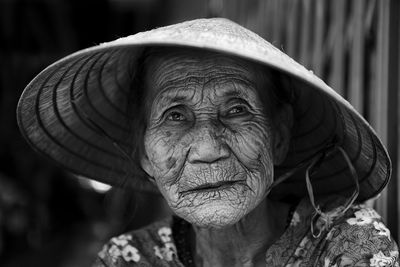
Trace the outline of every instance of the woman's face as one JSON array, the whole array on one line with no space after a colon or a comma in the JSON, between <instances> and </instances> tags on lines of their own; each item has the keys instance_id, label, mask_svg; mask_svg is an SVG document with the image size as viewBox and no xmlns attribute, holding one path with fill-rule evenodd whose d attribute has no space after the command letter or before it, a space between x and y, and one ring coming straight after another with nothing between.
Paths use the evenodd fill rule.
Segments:
<instances>
[{"instance_id":1,"label":"woman's face","mask_svg":"<svg viewBox=\"0 0 400 267\"><path fill-rule=\"evenodd\" d=\"M260 84L255 74L259 70L244 61L210 53L176 52L149 59L146 72L146 85L149 91L147 99L151 104L148 113L148 123L144 138L145 154L141 161L143 169L153 178L162 194L175 214L198 226L205 227L222 227L234 224L256 207L266 196L273 181L273 162L282 161L286 153L288 140L284 140L281 127L273 127L265 102L260 100L256 89Z\"/></svg>"}]
</instances>

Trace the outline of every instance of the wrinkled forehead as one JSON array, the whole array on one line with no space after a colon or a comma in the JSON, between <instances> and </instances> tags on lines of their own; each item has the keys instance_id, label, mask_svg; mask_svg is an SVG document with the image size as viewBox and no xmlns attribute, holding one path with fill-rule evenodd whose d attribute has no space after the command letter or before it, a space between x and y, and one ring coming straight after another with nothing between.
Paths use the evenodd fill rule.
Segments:
<instances>
[{"instance_id":1,"label":"wrinkled forehead","mask_svg":"<svg viewBox=\"0 0 400 267\"><path fill-rule=\"evenodd\" d=\"M256 100L257 96L256 88L259 79L258 75L261 71L253 64L242 59L218 53L191 49L163 49L159 48L149 52L145 62L146 68L146 86L151 99L166 98L183 98L193 96L196 94L203 94L205 89L210 97L215 97L238 96Z\"/></svg>"}]
</instances>

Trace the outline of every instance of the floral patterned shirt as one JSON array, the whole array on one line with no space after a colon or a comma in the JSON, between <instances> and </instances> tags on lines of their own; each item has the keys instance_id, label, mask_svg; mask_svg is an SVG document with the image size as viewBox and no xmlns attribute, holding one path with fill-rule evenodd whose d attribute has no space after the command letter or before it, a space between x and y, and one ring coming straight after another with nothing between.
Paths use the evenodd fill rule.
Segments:
<instances>
[{"instance_id":1,"label":"floral patterned shirt","mask_svg":"<svg viewBox=\"0 0 400 267\"><path fill-rule=\"evenodd\" d=\"M346 213L336 217L334 215L339 203L344 203L339 197L331 197L319 202L321 209L330 211L333 220L327 225L322 217L314 216L315 211L308 199L303 199L298 205L293 213L290 225L283 234L265 253L266 266L281 266L290 267L313 266L329 267L352 266L368 266L379 267L388 266L399 267L399 254L397 246L386 226L382 223L381 218L374 210L363 205L354 205L349 208ZM173 218L167 218L144 228L113 238L107 243L99 253L94 266L184 266L177 251L172 232ZM313 220L313 228L310 227Z\"/></svg>"}]
</instances>

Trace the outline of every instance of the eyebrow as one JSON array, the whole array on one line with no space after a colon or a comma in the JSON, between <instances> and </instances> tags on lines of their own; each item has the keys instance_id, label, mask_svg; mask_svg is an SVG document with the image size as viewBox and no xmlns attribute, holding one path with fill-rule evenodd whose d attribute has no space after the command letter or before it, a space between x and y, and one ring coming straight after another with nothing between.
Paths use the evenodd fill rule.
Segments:
<instances>
[{"instance_id":1,"label":"eyebrow","mask_svg":"<svg viewBox=\"0 0 400 267\"><path fill-rule=\"evenodd\" d=\"M186 100L188 100L189 97L187 96L174 94L176 95L172 96L167 93L168 94L163 94L162 98L163 98L170 102L182 102Z\"/></svg>"}]
</instances>

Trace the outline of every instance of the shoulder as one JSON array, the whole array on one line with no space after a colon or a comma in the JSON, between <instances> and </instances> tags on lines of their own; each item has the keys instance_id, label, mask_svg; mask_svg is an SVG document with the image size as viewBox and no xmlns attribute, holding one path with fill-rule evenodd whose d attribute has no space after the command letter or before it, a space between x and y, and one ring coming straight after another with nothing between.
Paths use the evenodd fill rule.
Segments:
<instances>
[{"instance_id":1,"label":"shoulder","mask_svg":"<svg viewBox=\"0 0 400 267\"><path fill-rule=\"evenodd\" d=\"M99 253L94 266L180 266L177 257L176 248L172 236L172 218L167 218L140 229L133 231L111 238L103 247Z\"/></svg>"},{"instance_id":2,"label":"shoulder","mask_svg":"<svg viewBox=\"0 0 400 267\"><path fill-rule=\"evenodd\" d=\"M345 216L337 220L329 230L324 237L325 241L324 250L320 258L324 261L323 266L398 266L398 258L399 254L397 245L391 236L389 229L385 226L379 214L374 210L363 205L354 205L347 211Z\"/></svg>"}]
</instances>

